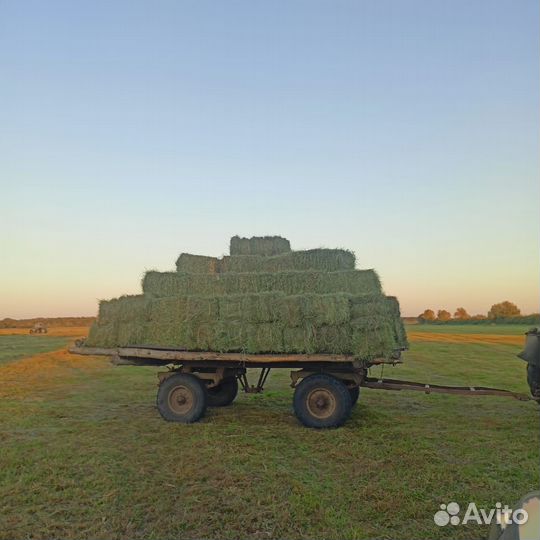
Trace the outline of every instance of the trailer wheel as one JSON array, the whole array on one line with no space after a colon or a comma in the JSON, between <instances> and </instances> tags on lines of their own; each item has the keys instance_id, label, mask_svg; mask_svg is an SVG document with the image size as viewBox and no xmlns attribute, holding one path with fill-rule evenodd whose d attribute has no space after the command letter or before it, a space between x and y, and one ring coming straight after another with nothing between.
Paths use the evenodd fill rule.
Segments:
<instances>
[{"instance_id":1,"label":"trailer wheel","mask_svg":"<svg viewBox=\"0 0 540 540\"><path fill-rule=\"evenodd\" d=\"M238 393L238 382L236 377L228 377L215 387L207 389L208 406L213 407L221 407L230 405L234 400Z\"/></svg>"},{"instance_id":2,"label":"trailer wheel","mask_svg":"<svg viewBox=\"0 0 540 540\"><path fill-rule=\"evenodd\" d=\"M204 415L207 405L207 395L205 386L197 377L191 374L180 373L168 377L160 384L157 395L157 407L162 417L167 421L185 423L192 423L197 421Z\"/></svg>"},{"instance_id":3,"label":"trailer wheel","mask_svg":"<svg viewBox=\"0 0 540 540\"><path fill-rule=\"evenodd\" d=\"M529 363L527 365L527 381L532 395L540 404L540 366Z\"/></svg>"},{"instance_id":4,"label":"trailer wheel","mask_svg":"<svg viewBox=\"0 0 540 540\"><path fill-rule=\"evenodd\" d=\"M298 419L307 427L320 428L333 428L342 425L348 417L351 411L351 395L349 390L343 382L331 376L324 374L315 374L303 379L296 388L293 401L294 411Z\"/></svg>"},{"instance_id":5,"label":"trailer wheel","mask_svg":"<svg viewBox=\"0 0 540 540\"><path fill-rule=\"evenodd\" d=\"M357 402L359 398L360 388L357 386L348 389L351 397L351 406L354 406Z\"/></svg>"}]
</instances>

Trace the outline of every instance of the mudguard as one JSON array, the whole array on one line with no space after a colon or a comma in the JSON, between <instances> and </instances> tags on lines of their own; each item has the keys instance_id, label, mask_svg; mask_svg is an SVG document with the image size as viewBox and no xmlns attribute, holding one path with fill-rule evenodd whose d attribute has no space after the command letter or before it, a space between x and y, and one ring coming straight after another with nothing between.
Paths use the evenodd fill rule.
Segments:
<instances>
[{"instance_id":1,"label":"mudguard","mask_svg":"<svg viewBox=\"0 0 540 540\"><path fill-rule=\"evenodd\" d=\"M517 355L517 356L525 361L529 364L540 367L540 332L538 328L534 328L526 333L526 341L524 350Z\"/></svg>"}]
</instances>

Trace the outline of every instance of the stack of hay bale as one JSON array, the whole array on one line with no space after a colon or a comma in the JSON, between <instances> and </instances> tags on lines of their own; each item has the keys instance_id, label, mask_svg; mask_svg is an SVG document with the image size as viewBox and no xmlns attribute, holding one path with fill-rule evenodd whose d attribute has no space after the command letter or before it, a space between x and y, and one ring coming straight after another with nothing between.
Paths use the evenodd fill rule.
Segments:
<instances>
[{"instance_id":1,"label":"stack of hay bale","mask_svg":"<svg viewBox=\"0 0 540 540\"><path fill-rule=\"evenodd\" d=\"M246 238L232 237L230 245L230 255L220 259L182 253L176 262L177 272L147 272L143 280L143 294L100 302L98 319L91 329L86 345L91 347L140 346L159 346L198 351L262 353L321 353L350 354L362 359L387 358L407 344L397 299L383 294L379 279L374 270L356 270L354 253L339 249L322 249L292 251L288 240L280 237L262 237Z\"/></svg>"}]
</instances>

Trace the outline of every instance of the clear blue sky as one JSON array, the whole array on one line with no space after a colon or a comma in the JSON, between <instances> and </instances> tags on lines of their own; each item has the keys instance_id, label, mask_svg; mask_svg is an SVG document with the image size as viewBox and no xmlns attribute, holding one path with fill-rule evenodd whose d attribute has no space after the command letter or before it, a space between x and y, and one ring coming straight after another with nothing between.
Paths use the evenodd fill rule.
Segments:
<instances>
[{"instance_id":1,"label":"clear blue sky","mask_svg":"<svg viewBox=\"0 0 540 540\"><path fill-rule=\"evenodd\" d=\"M485 312L493 302L509 299L526 311L538 311L539 257L538 93L539 8L536 1L357 0L353 1L24 1L0 1L0 316L79 315L97 312L97 299L138 292L145 268L170 269L180 251L219 255L227 252L230 235L282 234L297 248L346 246L356 252L359 268L376 267L387 292L399 296L404 314L415 315L426 307L454 309L462 305L472 312Z\"/></svg>"}]
</instances>

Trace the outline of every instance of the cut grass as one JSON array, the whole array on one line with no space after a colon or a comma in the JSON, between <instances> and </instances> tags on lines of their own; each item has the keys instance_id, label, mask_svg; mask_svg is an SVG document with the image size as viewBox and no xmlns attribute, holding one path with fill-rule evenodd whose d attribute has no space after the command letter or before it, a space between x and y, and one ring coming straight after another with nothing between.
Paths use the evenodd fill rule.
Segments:
<instances>
[{"instance_id":1,"label":"cut grass","mask_svg":"<svg viewBox=\"0 0 540 540\"><path fill-rule=\"evenodd\" d=\"M531 325L511 324L510 325L488 324L483 325L477 324L463 325L451 324L447 325L441 324L405 324L406 331L422 332L460 334L478 334L523 335L531 328Z\"/></svg>"},{"instance_id":2,"label":"cut grass","mask_svg":"<svg viewBox=\"0 0 540 540\"><path fill-rule=\"evenodd\" d=\"M87 335L90 327L90 325L87 326L68 326L48 327L48 331L45 335L41 334L37 335L31 337L83 337ZM30 336L29 328L0 328L0 335L21 335Z\"/></svg>"},{"instance_id":3,"label":"cut grass","mask_svg":"<svg viewBox=\"0 0 540 540\"><path fill-rule=\"evenodd\" d=\"M0 365L20 359L29 356L55 350L65 346L69 340L61 337L52 337L45 335L29 335L27 328L25 335L0 335Z\"/></svg>"},{"instance_id":4,"label":"cut grass","mask_svg":"<svg viewBox=\"0 0 540 540\"><path fill-rule=\"evenodd\" d=\"M408 336L409 340L414 341L444 342L465 343L483 343L500 344L519 345L524 346L524 336L520 335L483 334L457 334L443 333L421 332L413 332L409 331Z\"/></svg>"},{"instance_id":5,"label":"cut grass","mask_svg":"<svg viewBox=\"0 0 540 540\"><path fill-rule=\"evenodd\" d=\"M201 423L190 425L169 424L160 419L155 407L156 369L111 366L105 358L78 357L54 352L0 366L0 441L0 538L175 538L361 538L462 539L487 537L487 526L436 527L432 519L441 502L455 501L464 506L470 501L488 509L498 502L511 504L539 484L538 406L534 403L494 397L468 397L362 389L359 402L345 427L325 432L302 428L292 414L289 369L272 371L264 395L240 395L230 408L210 409ZM520 347L504 345L413 342L402 366L384 369L384 376L444 384L477 384L527 392L524 363L515 357Z\"/></svg>"}]
</instances>

